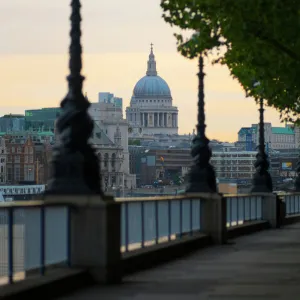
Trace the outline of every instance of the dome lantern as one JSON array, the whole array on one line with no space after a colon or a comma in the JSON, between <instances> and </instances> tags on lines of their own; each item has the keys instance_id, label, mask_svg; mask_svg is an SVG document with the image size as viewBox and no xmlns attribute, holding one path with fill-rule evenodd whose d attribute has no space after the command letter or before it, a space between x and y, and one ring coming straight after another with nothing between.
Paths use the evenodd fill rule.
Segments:
<instances>
[{"instance_id":1,"label":"dome lantern","mask_svg":"<svg viewBox=\"0 0 300 300\"><path fill-rule=\"evenodd\" d=\"M171 92L169 87L167 83L164 79L157 75L156 63L155 58L153 51L153 45L151 42L151 47L149 57L147 64L147 69L146 76L142 77L136 84L133 91L133 97L143 98L146 97L164 97L171 98Z\"/></svg>"},{"instance_id":2,"label":"dome lantern","mask_svg":"<svg viewBox=\"0 0 300 300\"><path fill-rule=\"evenodd\" d=\"M157 76L156 64L155 57L153 53L153 45L151 42L151 48L149 56L148 65L146 75L149 76Z\"/></svg>"}]
</instances>

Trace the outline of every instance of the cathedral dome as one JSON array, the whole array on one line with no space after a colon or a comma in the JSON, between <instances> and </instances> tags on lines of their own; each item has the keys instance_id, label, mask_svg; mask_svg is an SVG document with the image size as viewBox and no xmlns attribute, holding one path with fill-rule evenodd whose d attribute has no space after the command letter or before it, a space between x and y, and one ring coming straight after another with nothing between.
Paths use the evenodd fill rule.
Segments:
<instances>
[{"instance_id":1,"label":"cathedral dome","mask_svg":"<svg viewBox=\"0 0 300 300\"><path fill-rule=\"evenodd\" d=\"M133 92L133 96L137 97L158 96L166 96L171 97L171 92L169 87L165 80L163 79L159 76L148 76L146 75L138 81L134 88Z\"/></svg>"},{"instance_id":2,"label":"cathedral dome","mask_svg":"<svg viewBox=\"0 0 300 300\"><path fill-rule=\"evenodd\" d=\"M150 96L151 97L155 96L162 97L171 97L171 92L169 87L165 80L161 78L161 77L157 75L156 64L155 57L154 57L152 45L151 46L151 51L149 55L148 65L147 69L146 76L142 77L136 84L133 91L133 96L141 98L142 97L146 97Z\"/></svg>"}]
</instances>

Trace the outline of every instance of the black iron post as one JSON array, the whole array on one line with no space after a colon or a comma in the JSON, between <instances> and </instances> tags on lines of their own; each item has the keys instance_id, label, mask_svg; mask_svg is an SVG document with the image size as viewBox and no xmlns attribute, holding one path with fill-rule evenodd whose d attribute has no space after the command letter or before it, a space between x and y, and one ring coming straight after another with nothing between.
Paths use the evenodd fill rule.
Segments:
<instances>
[{"instance_id":1,"label":"black iron post","mask_svg":"<svg viewBox=\"0 0 300 300\"><path fill-rule=\"evenodd\" d=\"M70 33L71 41L69 52L70 56L69 64L70 74L67 78L68 82L68 93L61 103L62 112L57 120L58 141L54 149L52 163L52 176L48 184L48 188L45 194L98 194L103 196L101 185L99 166L99 161L92 147L88 142L93 130L93 123L87 111L90 104L87 98L82 94L82 87L84 78L81 74L82 64L82 49L80 40L81 36L81 31L80 26L81 20L80 9L81 7L80 0L71 0L71 29Z\"/></svg>"},{"instance_id":2,"label":"black iron post","mask_svg":"<svg viewBox=\"0 0 300 300\"><path fill-rule=\"evenodd\" d=\"M204 93L204 77L205 75L203 69L204 65L203 61L203 57L204 56L200 55L199 60L199 71L198 76L199 80L198 93L198 104L197 133L192 142L192 147L191 154L193 158L194 162L189 174L189 181L188 186L186 192L209 192L207 193L217 192L217 188L216 181L215 172L213 167L210 163L210 159L212 155L211 149L209 147L209 139L206 137L205 132L206 124L205 126Z\"/></svg>"},{"instance_id":3,"label":"black iron post","mask_svg":"<svg viewBox=\"0 0 300 300\"><path fill-rule=\"evenodd\" d=\"M296 192L300 192L300 153L299 155L296 167L296 173L297 173L295 181L295 190Z\"/></svg>"},{"instance_id":4,"label":"black iron post","mask_svg":"<svg viewBox=\"0 0 300 300\"><path fill-rule=\"evenodd\" d=\"M256 161L254 165L256 169L256 171L253 177L253 186L251 191L252 193L261 192L265 192L267 193L272 192L273 189L271 176L268 170L269 168L268 156L265 151L265 147L264 126L264 118L263 97L260 100L260 106L259 111L260 115L259 130L259 141L258 152L256 156Z\"/></svg>"}]
</instances>

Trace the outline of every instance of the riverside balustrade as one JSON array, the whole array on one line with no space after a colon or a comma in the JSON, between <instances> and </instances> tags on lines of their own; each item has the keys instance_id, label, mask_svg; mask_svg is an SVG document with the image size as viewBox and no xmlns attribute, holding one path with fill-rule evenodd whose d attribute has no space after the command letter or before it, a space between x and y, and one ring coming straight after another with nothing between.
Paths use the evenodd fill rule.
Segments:
<instances>
[{"instance_id":1,"label":"riverside balustrade","mask_svg":"<svg viewBox=\"0 0 300 300\"><path fill-rule=\"evenodd\" d=\"M176 240L183 242L191 237L196 237L200 235L209 235L206 223L209 219L205 214L208 203L213 203L213 199L219 199L225 206L211 206L210 210L223 208L220 214L226 216L223 229L232 229L257 223L257 221L268 221L268 215L263 211L271 207L264 204L276 207L276 198L273 194L237 195L199 194L189 194L178 196L149 197L137 198L118 198L110 202L120 206L120 214L116 213L107 218L107 221L100 221L101 217L96 217L103 226L107 226L108 237L103 239L103 234L95 229L94 236L102 238L101 244L105 248L111 233L110 226L114 223L119 224L116 229L121 232L115 235L121 237L113 244L121 246L119 253L138 253L141 249L159 244L172 242ZM45 275L48 267L66 267L73 266L71 252L71 243L75 247L75 255L80 256L77 252L78 245L70 242L78 235L83 235L81 228L90 233L89 229L82 228L91 218L76 220L79 211L84 217L84 211L89 209L93 212L88 199L83 203L80 199L73 205L71 197L70 204L55 204L50 205L43 201L0 203L0 283L4 284L23 279L32 273ZM300 210L300 194L287 194L282 196L287 206L287 215L298 214ZM100 214L107 204L103 203L103 209L97 203L102 202L96 197L93 202ZM80 253L86 253L88 246L83 246ZM94 228L95 219L90 225ZM120 221L115 220L119 215ZM108 209L105 214L109 214Z\"/></svg>"},{"instance_id":2,"label":"riverside balustrade","mask_svg":"<svg viewBox=\"0 0 300 300\"><path fill-rule=\"evenodd\" d=\"M286 215L290 216L293 215L300 214L300 193L287 193L280 196L285 203L286 211Z\"/></svg>"},{"instance_id":3,"label":"riverside balustrade","mask_svg":"<svg viewBox=\"0 0 300 300\"><path fill-rule=\"evenodd\" d=\"M263 216L262 214L263 208L263 196L244 194L246 195L225 195L224 197L226 200L227 223L227 227L231 227L244 224L253 221L262 220Z\"/></svg>"},{"instance_id":4,"label":"riverside balustrade","mask_svg":"<svg viewBox=\"0 0 300 300\"><path fill-rule=\"evenodd\" d=\"M174 196L172 197L126 198L115 199L121 203L121 252L127 252L180 238L188 235L192 236L197 233L202 232L201 220L203 201L209 201L209 198L192 198L188 196ZM223 197L226 202L226 225L228 228L253 222L263 220L263 196L247 194L239 195L224 195Z\"/></svg>"},{"instance_id":5,"label":"riverside balustrade","mask_svg":"<svg viewBox=\"0 0 300 300\"><path fill-rule=\"evenodd\" d=\"M201 203L204 199L176 196L178 197L159 197L119 199L118 201L122 202L121 207L121 251L126 252L179 238L187 234L191 235L201 231Z\"/></svg>"},{"instance_id":6,"label":"riverside balustrade","mask_svg":"<svg viewBox=\"0 0 300 300\"><path fill-rule=\"evenodd\" d=\"M41 275L45 275L47 267L59 264L69 266L70 251L69 247L70 231L70 227L69 208L64 206L45 206L45 203L41 201L31 201L23 202L0 203L0 284L12 283L25 278L27 274L34 274L39 272Z\"/></svg>"}]
</instances>

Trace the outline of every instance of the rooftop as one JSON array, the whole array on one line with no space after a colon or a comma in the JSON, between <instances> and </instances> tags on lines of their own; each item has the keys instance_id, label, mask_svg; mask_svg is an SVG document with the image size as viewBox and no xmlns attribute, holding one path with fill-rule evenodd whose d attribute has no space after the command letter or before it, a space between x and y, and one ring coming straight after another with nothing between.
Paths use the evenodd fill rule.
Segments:
<instances>
[{"instance_id":1,"label":"rooftop","mask_svg":"<svg viewBox=\"0 0 300 300\"><path fill-rule=\"evenodd\" d=\"M294 134L294 130L292 128L288 127L272 127L272 134L283 134L292 135Z\"/></svg>"}]
</instances>

